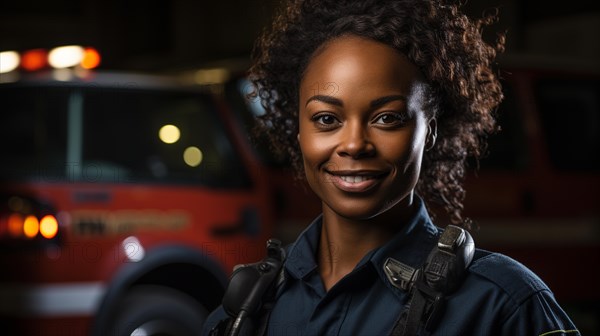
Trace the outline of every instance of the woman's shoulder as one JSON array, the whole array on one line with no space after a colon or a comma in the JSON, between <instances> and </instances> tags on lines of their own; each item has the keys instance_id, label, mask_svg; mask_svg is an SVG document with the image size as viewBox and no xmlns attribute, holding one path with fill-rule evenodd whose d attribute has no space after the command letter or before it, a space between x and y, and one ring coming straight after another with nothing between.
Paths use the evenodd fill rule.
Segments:
<instances>
[{"instance_id":1,"label":"woman's shoulder","mask_svg":"<svg viewBox=\"0 0 600 336\"><path fill-rule=\"evenodd\" d=\"M579 335L577 329L557 302L547 285L533 272L517 261L505 255L477 249L473 260L468 269L463 285L449 299L445 318L444 331L453 330L448 334L466 334L539 335L547 333L552 333L558 335Z\"/></svg>"},{"instance_id":2,"label":"woman's shoulder","mask_svg":"<svg viewBox=\"0 0 600 336\"><path fill-rule=\"evenodd\" d=\"M517 261L503 254L477 249L475 253L474 259L468 269L469 274L477 278L478 282L486 283L489 286L495 287L503 292L514 300L517 304L522 302L540 291L550 291L547 285L533 272L524 265Z\"/></svg>"}]
</instances>

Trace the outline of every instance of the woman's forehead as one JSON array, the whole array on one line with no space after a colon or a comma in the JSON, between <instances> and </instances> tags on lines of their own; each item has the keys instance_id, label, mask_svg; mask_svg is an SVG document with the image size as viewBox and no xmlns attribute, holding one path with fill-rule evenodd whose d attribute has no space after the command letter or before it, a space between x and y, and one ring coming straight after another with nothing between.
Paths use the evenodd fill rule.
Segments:
<instances>
[{"instance_id":1,"label":"woman's forehead","mask_svg":"<svg viewBox=\"0 0 600 336\"><path fill-rule=\"evenodd\" d=\"M405 56L394 49L380 42L356 36L343 36L327 42L312 58L307 67L301 82L300 96L313 95L315 90L336 91L340 94L350 89L363 90L384 90L408 93L414 82L421 78L417 68Z\"/></svg>"}]
</instances>

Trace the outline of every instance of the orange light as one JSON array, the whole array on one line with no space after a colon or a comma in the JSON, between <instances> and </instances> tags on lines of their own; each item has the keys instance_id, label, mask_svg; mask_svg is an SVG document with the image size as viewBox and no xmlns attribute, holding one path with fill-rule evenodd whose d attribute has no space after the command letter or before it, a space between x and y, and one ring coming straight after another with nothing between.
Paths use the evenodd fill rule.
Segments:
<instances>
[{"instance_id":1,"label":"orange light","mask_svg":"<svg viewBox=\"0 0 600 336\"><path fill-rule=\"evenodd\" d=\"M40 232L42 236L48 239L50 239L56 236L58 229L58 225L57 221L55 217L51 215L46 215L41 219L39 227Z\"/></svg>"},{"instance_id":2,"label":"orange light","mask_svg":"<svg viewBox=\"0 0 600 336\"><path fill-rule=\"evenodd\" d=\"M23 231L23 218L20 214L16 213L14 213L8 217L8 230L10 234L14 237L18 237L22 235Z\"/></svg>"},{"instance_id":3,"label":"orange light","mask_svg":"<svg viewBox=\"0 0 600 336\"><path fill-rule=\"evenodd\" d=\"M22 68L28 71L34 71L39 70L47 66L47 51L40 49L34 49L25 52L22 56L21 60L21 64Z\"/></svg>"},{"instance_id":4,"label":"orange light","mask_svg":"<svg viewBox=\"0 0 600 336\"><path fill-rule=\"evenodd\" d=\"M81 62L81 66L85 69L92 69L98 67L100 63L101 59L100 55L99 55L98 51L93 48L85 48L83 58Z\"/></svg>"},{"instance_id":5,"label":"orange light","mask_svg":"<svg viewBox=\"0 0 600 336\"><path fill-rule=\"evenodd\" d=\"M29 238L33 238L38 234L39 230L39 224L38 220L35 216L31 215L25 218L23 226L23 231L26 237Z\"/></svg>"}]
</instances>

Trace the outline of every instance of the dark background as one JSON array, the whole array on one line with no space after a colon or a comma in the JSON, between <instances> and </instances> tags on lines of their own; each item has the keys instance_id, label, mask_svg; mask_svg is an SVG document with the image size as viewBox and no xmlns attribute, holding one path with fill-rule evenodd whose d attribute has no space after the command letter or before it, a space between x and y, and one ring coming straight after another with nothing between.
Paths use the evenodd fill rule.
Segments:
<instances>
[{"instance_id":1,"label":"dark background","mask_svg":"<svg viewBox=\"0 0 600 336\"><path fill-rule=\"evenodd\" d=\"M161 70L185 69L228 58L247 58L252 48L253 42L263 28L267 25L280 1L272 0L224 1L182 0L125 0L52 0L23 0L19 1L3 1L0 7L0 50L24 50L34 48L49 48L62 45L75 44L97 47L103 56L102 67L106 69ZM487 30L487 35L493 36L494 31L507 31L507 53L532 54L571 59L576 58L578 63L598 68L600 60L600 2L592 0L553 1L533 0L521 1L515 0L474 0L466 2L464 9L470 17L479 17L490 8L498 8L501 14L499 23Z\"/></svg>"}]
</instances>

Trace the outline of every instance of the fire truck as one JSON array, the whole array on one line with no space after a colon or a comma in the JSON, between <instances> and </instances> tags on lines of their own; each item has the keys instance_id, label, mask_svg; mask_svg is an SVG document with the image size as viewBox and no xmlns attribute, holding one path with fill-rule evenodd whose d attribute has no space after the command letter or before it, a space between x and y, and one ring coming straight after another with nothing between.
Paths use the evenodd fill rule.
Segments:
<instances>
[{"instance_id":1,"label":"fire truck","mask_svg":"<svg viewBox=\"0 0 600 336\"><path fill-rule=\"evenodd\" d=\"M219 304L233 265L261 260L273 228L274 214L269 177L239 123L226 105L204 89L183 85L171 78L146 75L102 72L91 70L99 60L93 50L72 46L60 56L40 50L27 54L1 53L0 90L0 156L0 333L6 335L198 335L207 314Z\"/></svg>"}]
</instances>

